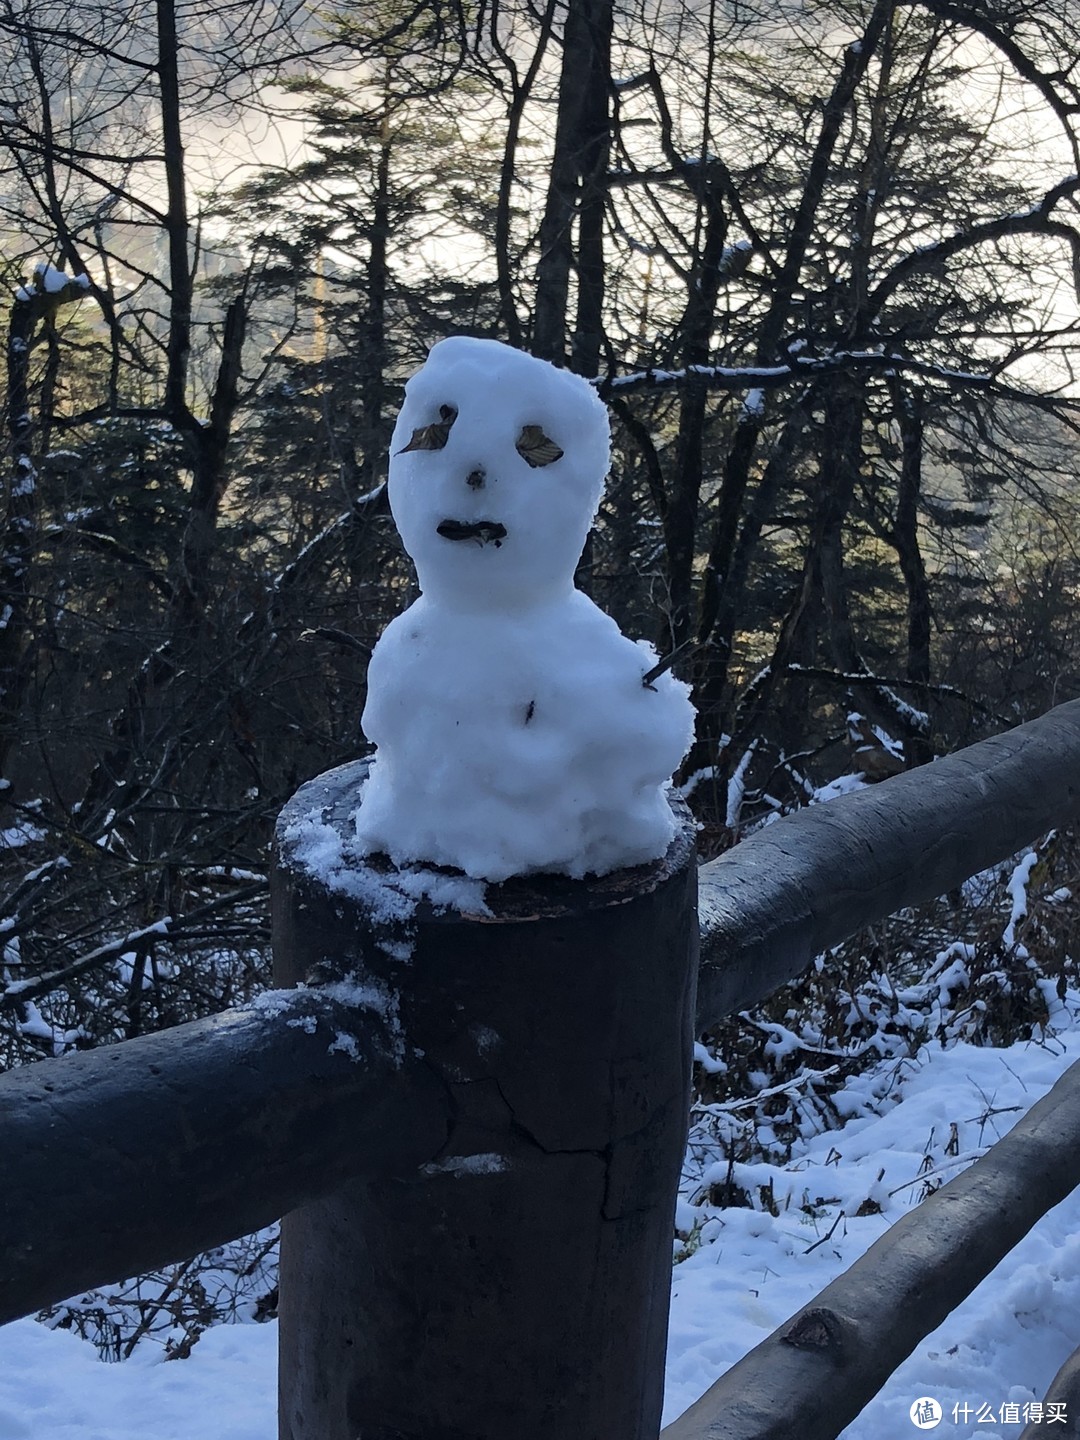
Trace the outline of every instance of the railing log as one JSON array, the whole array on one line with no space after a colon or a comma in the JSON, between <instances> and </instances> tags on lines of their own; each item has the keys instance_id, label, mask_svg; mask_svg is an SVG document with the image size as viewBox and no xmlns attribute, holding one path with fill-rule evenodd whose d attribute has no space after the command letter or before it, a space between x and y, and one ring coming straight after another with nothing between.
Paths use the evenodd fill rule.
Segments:
<instances>
[{"instance_id":1,"label":"railing log","mask_svg":"<svg viewBox=\"0 0 1080 1440\"><path fill-rule=\"evenodd\" d=\"M1052 1434L1056 1440L1077 1440L1080 1435L1080 1349L1076 1349L1068 1358L1058 1371L1045 1394L1043 1402L1043 1417L1048 1414L1048 1406L1052 1403L1063 1407L1058 1413L1065 1417L1061 1424L1055 1419L1052 1430L1048 1430L1045 1419L1041 1421L1032 1420L1021 1433L1017 1440L1045 1440L1046 1434Z\"/></svg>"},{"instance_id":2,"label":"railing log","mask_svg":"<svg viewBox=\"0 0 1080 1440\"><path fill-rule=\"evenodd\" d=\"M1038 719L865 790L799 811L752 835L699 871L701 938L697 1023L702 1032L728 1015L756 1003L800 974L823 951L897 910L943 895L972 875L1009 857L1050 829L1080 817L1080 699L1058 706Z\"/></svg>"},{"instance_id":3,"label":"railing log","mask_svg":"<svg viewBox=\"0 0 1080 1440\"><path fill-rule=\"evenodd\" d=\"M946 1318L1048 1211L1080 1184L1080 1061L1069 1068L1048 1093L987 1154L900 1219L853 1266L727 1372L678 1419L662 1431L663 1440L835 1440L922 1339Z\"/></svg>"},{"instance_id":4,"label":"railing log","mask_svg":"<svg viewBox=\"0 0 1080 1440\"><path fill-rule=\"evenodd\" d=\"M401 1071L383 1017L305 991L104 1048L18 1068L0 1077L0 1324L85 1290L171 1263L259 1228L352 1175L409 1173L439 1151L451 1123L446 1093L421 1071ZM364 1060L360 1064L334 1046L344 1034Z\"/></svg>"},{"instance_id":5,"label":"railing log","mask_svg":"<svg viewBox=\"0 0 1080 1440\"><path fill-rule=\"evenodd\" d=\"M277 983L349 977L393 997L405 1052L419 1057L452 1098L457 1124L444 1153L409 1180L355 1184L287 1216L283 1225L280 1295L280 1436L290 1440L656 1440L660 1422L671 1267L671 1220L685 1142L696 964L694 826L683 806L678 835L664 860L596 880L542 875L487 888L488 916L420 911L395 930L378 899L379 870L353 861L339 888L302 858L305 822L326 823L347 847L359 773L348 766L303 788L282 814L272 888Z\"/></svg>"}]
</instances>

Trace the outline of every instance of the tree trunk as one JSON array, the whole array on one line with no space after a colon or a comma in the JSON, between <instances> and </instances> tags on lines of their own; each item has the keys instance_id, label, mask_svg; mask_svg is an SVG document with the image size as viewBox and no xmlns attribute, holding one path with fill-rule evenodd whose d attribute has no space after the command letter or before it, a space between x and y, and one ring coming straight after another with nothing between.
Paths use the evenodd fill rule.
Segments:
<instances>
[{"instance_id":1,"label":"tree trunk","mask_svg":"<svg viewBox=\"0 0 1080 1440\"><path fill-rule=\"evenodd\" d=\"M838 669L849 674L862 667L850 616L844 566L844 532L862 466L863 450L863 421L865 394L863 385L856 378L842 377L827 393L825 407L826 442L822 454L809 549L816 550L829 657Z\"/></svg>"},{"instance_id":2,"label":"tree trunk","mask_svg":"<svg viewBox=\"0 0 1080 1440\"><path fill-rule=\"evenodd\" d=\"M907 590L907 645L906 678L923 685L929 684L931 672L931 611L926 572L918 537L918 505L922 484L923 422L917 398L894 384L893 389L902 450L893 539ZM924 763L932 758L932 749L927 734L909 734L904 743L910 764ZM917 692L925 698L927 691Z\"/></svg>"},{"instance_id":3,"label":"tree trunk","mask_svg":"<svg viewBox=\"0 0 1080 1440\"><path fill-rule=\"evenodd\" d=\"M769 303L758 333L755 363L763 366L775 363L795 295L845 115L875 53L895 6L895 0L877 0L860 41L846 47L840 73L823 107L822 122L807 175ZM711 636L711 620L716 616L719 591L729 570L750 471L765 421L764 410L744 413L726 462L718 513L705 574L705 589L699 637L705 643Z\"/></svg>"},{"instance_id":4,"label":"tree trunk","mask_svg":"<svg viewBox=\"0 0 1080 1440\"><path fill-rule=\"evenodd\" d=\"M590 25L589 72L584 93L580 98L579 127L580 133L578 166L580 178L578 213L577 280L577 308L571 347L571 369L588 379L599 374L605 333L604 320L605 277L604 223L608 194L607 176L610 150L611 39L613 24L613 6L610 0L594 7Z\"/></svg>"},{"instance_id":5,"label":"tree trunk","mask_svg":"<svg viewBox=\"0 0 1080 1440\"><path fill-rule=\"evenodd\" d=\"M569 0L564 29L555 144L544 214L540 226L532 351L536 356L562 366L565 360L570 276L575 264L572 228L588 166L592 166L585 199L590 211L587 233L590 271L586 278L586 288L592 287L578 321L592 326L596 303L595 286L603 280L594 273L598 240L596 206L598 202L596 166L607 147L610 82L610 43L613 20L613 0ZM587 358L587 346L581 352L582 359ZM598 134L602 116L603 135Z\"/></svg>"},{"instance_id":6,"label":"tree trunk","mask_svg":"<svg viewBox=\"0 0 1080 1440\"><path fill-rule=\"evenodd\" d=\"M729 721L725 709L729 670L733 653L736 628L746 594L752 563L764 528L786 483L790 480L798 445L807 421L808 400L798 402L787 415L742 520L729 571L723 577L715 575L703 601L701 633L711 636L709 643L700 650L694 668L694 687L698 712L696 740L680 772L686 777L714 761Z\"/></svg>"},{"instance_id":7,"label":"tree trunk","mask_svg":"<svg viewBox=\"0 0 1080 1440\"><path fill-rule=\"evenodd\" d=\"M242 293L233 298L226 313L219 368L211 403L209 424L199 427L192 438L194 461L188 513L181 555L181 580L173 613L176 638L182 641L193 637L203 616L208 597L214 537L221 506L228 483L228 448L239 397L239 385L247 319L246 300Z\"/></svg>"},{"instance_id":8,"label":"tree trunk","mask_svg":"<svg viewBox=\"0 0 1080 1440\"><path fill-rule=\"evenodd\" d=\"M36 551L39 514L38 478L33 456L35 426L31 409L29 375L30 355L41 324L52 327L58 308L86 297L88 286L74 279L61 290L47 293L43 286L23 287L12 306L8 328L6 421L10 442L11 465L6 484L6 510L0 542L0 775L4 771L18 737L21 712L33 671L32 628L32 568Z\"/></svg>"},{"instance_id":9,"label":"tree trunk","mask_svg":"<svg viewBox=\"0 0 1080 1440\"><path fill-rule=\"evenodd\" d=\"M383 418L386 360L386 307L388 276L388 244L390 232L390 169L392 149L388 112L385 108L380 121L379 147L376 165L376 185L370 225L370 242L366 280L366 311L364 316L362 377L363 457L359 469L360 492L367 493L375 487L382 464L386 438Z\"/></svg>"},{"instance_id":10,"label":"tree trunk","mask_svg":"<svg viewBox=\"0 0 1080 1440\"><path fill-rule=\"evenodd\" d=\"M165 409L175 425L188 430L190 418L187 402L187 375L190 352L193 303L193 280L189 248L189 229L179 87L179 45L175 0L156 0L160 109L167 201L165 224L168 247L169 294L169 320L165 390Z\"/></svg>"},{"instance_id":11,"label":"tree trunk","mask_svg":"<svg viewBox=\"0 0 1080 1440\"><path fill-rule=\"evenodd\" d=\"M663 522L667 557L670 611L665 623L669 633L661 638L662 648L669 649L683 644L691 637L693 625L693 568L702 477L704 435L708 394L706 386L688 381L682 390L674 472ZM727 233L727 219L722 203L721 189L706 176L699 197L703 220L703 241L689 274L687 298L681 328L683 342L681 362L685 369L708 364L722 274L721 264Z\"/></svg>"}]
</instances>

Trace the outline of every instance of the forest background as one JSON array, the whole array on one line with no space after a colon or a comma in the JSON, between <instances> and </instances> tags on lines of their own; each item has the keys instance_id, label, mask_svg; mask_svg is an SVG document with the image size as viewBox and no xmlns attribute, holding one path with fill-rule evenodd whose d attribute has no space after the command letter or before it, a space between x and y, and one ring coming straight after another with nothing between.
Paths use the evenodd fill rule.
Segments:
<instances>
[{"instance_id":1,"label":"forest background","mask_svg":"<svg viewBox=\"0 0 1080 1440\"><path fill-rule=\"evenodd\" d=\"M614 454L607 495L577 579L630 635L646 635L694 687L700 730L679 782L699 815L706 857L833 783L871 783L1075 696L1080 688L1076 340L1080 324L1080 17L1070 0L805 0L755 5L744 0L426 0L316 6L285 0L138 4L0 2L0 268L10 303L0 590L0 764L2 775L0 1066L129 1037L242 1002L268 982L267 853L276 812L303 779L365 751L359 725L369 647L416 592L385 503L386 448L403 383L435 341L452 332L501 338L594 380L612 411ZM77 1322L118 1353L149 1327L142 1305ZM235 1267L263 1277L261 1242Z\"/></svg>"}]
</instances>

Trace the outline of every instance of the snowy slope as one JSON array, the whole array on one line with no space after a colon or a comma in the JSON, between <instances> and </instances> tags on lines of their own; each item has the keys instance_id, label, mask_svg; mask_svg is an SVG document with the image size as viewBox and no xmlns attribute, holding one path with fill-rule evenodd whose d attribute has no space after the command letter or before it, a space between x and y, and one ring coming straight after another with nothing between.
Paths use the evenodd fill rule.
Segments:
<instances>
[{"instance_id":1,"label":"snowy slope","mask_svg":"<svg viewBox=\"0 0 1080 1440\"><path fill-rule=\"evenodd\" d=\"M1015 1123L1080 1053L1080 1031L1068 1030L1040 1045L1027 1043L1000 1050L965 1045L923 1051L918 1067L894 1061L856 1080L839 1095L861 1110L868 1102L883 1111L878 1115L861 1113L842 1128L816 1137L786 1167L736 1167L741 1183L772 1184L779 1217L759 1209L729 1209L702 1232L707 1242L675 1267L665 1421L671 1421L726 1369L846 1269L921 1196L923 1167L932 1167L931 1180L947 1180ZM1017 1436L1023 1426L977 1420L978 1406L989 1404L999 1422L1003 1404L1039 1401L1057 1369L1080 1340L1080 1195L1079 1191L1055 1209L941 1327L924 1342L844 1435L844 1440L871 1440L917 1433L907 1416L911 1403L920 1396L936 1397L946 1413L938 1431L955 1439ZM868 1198L882 1204L882 1214L855 1215ZM1056 1028L1072 1021L1063 1008L1054 1018ZM694 1214L683 1206L679 1218L685 1225ZM802 1212L804 1202L819 1213L814 1218ZM963 1405L973 1410L963 1424Z\"/></svg>"}]
</instances>

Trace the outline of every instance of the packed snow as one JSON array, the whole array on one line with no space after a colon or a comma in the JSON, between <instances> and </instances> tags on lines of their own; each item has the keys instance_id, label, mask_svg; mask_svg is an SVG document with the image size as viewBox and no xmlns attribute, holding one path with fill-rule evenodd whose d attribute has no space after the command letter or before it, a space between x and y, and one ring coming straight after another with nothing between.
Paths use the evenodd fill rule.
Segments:
<instances>
[{"instance_id":1,"label":"packed snow","mask_svg":"<svg viewBox=\"0 0 1080 1440\"><path fill-rule=\"evenodd\" d=\"M755 1198L754 1207L716 1210L687 1203L709 1173L697 1166L678 1209L665 1420L669 1423L725 1370L853 1263L890 1224L918 1202L925 1187L957 1174L969 1160L1009 1129L1080 1054L1080 996L1071 991L1065 1003L1056 1001L1042 1042L1020 1042L1004 1050L959 1043L947 1050L930 1045L912 1059L890 1060L850 1080L835 1098L850 1118L843 1128L810 1137L783 1164L756 1164L736 1174ZM214 1440L271 1440L275 1433L276 1326L272 1323L219 1326L206 1332L187 1359L164 1363L161 1348L144 1344L123 1364L103 1364L90 1344L29 1319L0 1328L0 1437L4 1440L203 1440L212 1415ZM908 1410L918 1397L934 1397L944 1410L938 1433L952 1440L1014 1440L1077 1340L1075 1318L1080 1306L1080 1193L1075 1193L1049 1214L898 1371L842 1439L875 1440L916 1434ZM473 1167L461 1164L461 1184L486 1167L482 1156ZM764 1188L777 1215L757 1202Z\"/></svg>"},{"instance_id":2,"label":"packed snow","mask_svg":"<svg viewBox=\"0 0 1080 1440\"><path fill-rule=\"evenodd\" d=\"M657 654L645 641L633 642L573 584L575 568L602 493L610 454L607 410L585 380L496 342L455 336L436 345L408 386L391 444L389 487L392 512L421 584L421 597L387 627L370 660L363 730L377 750L355 822L361 852L384 852L399 866L418 861L456 867L475 879L497 882L517 874L553 870L576 877L644 863L663 855L674 833L667 787L692 738L693 714L688 688L666 671L651 678Z\"/></svg>"},{"instance_id":3,"label":"packed snow","mask_svg":"<svg viewBox=\"0 0 1080 1440\"><path fill-rule=\"evenodd\" d=\"M292 860L319 876L329 889L359 900L373 923L388 930L399 929L407 946L412 921L421 902L425 902L436 912L451 910L466 916L491 916L482 882L465 876L451 875L422 866L403 863L387 874L359 862L371 849L327 823L321 814L313 811L302 816L285 828L283 836Z\"/></svg>"}]
</instances>

